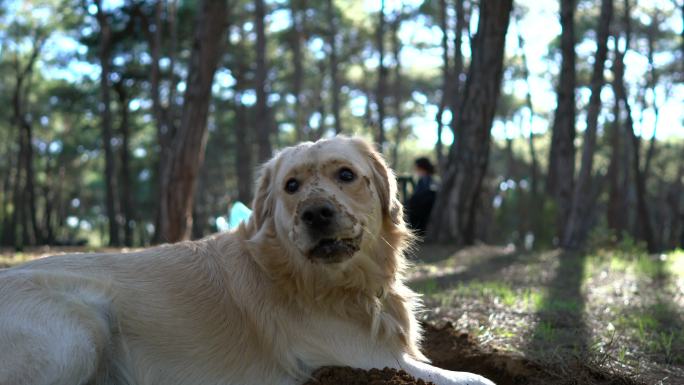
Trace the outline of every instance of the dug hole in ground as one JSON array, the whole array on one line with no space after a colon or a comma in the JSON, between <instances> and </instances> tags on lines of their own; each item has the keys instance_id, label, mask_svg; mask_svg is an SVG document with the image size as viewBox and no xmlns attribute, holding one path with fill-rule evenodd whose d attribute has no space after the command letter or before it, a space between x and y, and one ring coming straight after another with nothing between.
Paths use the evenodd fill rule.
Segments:
<instances>
[{"instance_id":1,"label":"dug hole in ground","mask_svg":"<svg viewBox=\"0 0 684 385\"><path fill-rule=\"evenodd\" d=\"M551 384L567 385L578 384L635 385L640 383L618 375L606 373L577 361L560 367L543 366L523 357L494 350L490 351L484 350L469 334L457 332L450 323L438 327L431 324L425 324L425 338L423 350L435 366L450 370L471 372L483 375L499 385L528 384L532 385ZM368 371L343 367L328 367L317 370L313 378L304 385L385 385L428 385L432 383L411 377L405 372L392 369L376 369Z\"/></svg>"}]
</instances>

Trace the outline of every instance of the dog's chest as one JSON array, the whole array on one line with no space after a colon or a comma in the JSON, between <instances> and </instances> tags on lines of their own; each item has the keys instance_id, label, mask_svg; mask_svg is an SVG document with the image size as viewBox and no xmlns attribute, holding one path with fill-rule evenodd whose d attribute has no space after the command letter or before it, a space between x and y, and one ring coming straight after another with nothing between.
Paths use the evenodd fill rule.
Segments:
<instances>
[{"instance_id":1,"label":"dog's chest","mask_svg":"<svg viewBox=\"0 0 684 385\"><path fill-rule=\"evenodd\" d=\"M322 366L349 366L363 368L383 367L389 365L399 356L401 352L392 352L389 346L371 335L370 330L367 330L352 322L333 317L315 316L303 322L292 323L289 331L290 345L286 354L290 355L290 360L295 360L299 368L309 371Z\"/></svg>"}]
</instances>

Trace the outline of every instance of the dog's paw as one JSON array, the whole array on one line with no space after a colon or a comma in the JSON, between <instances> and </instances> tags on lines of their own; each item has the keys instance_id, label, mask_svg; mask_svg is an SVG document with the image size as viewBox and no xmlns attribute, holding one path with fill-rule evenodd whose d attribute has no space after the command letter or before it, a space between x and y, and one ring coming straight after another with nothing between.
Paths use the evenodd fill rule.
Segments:
<instances>
[{"instance_id":1,"label":"dog's paw","mask_svg":"<svg viewBox=\"0 0 684 385\"><path fill-rule=\"evenodd\" d=\"M471 373L465 372L458 372L452 371L440 370L440 375L444 377L444 379L436 379L432 381L440 385L495 385L493 382L479 375Z\"/></svg>"},{"instance_id":2,"label":"dog's paw","mask_svg":"<svg viewBox=\"0 0 684 385\"><path fill-rule=\"evenodd\" d=\"M404 369L415 377L430 381L438 385L495 385L493 382L479 375L467 372L450 371L435 367L423 362L418 361L406 355L402 367Z\"/></svg>"}]
</instances>

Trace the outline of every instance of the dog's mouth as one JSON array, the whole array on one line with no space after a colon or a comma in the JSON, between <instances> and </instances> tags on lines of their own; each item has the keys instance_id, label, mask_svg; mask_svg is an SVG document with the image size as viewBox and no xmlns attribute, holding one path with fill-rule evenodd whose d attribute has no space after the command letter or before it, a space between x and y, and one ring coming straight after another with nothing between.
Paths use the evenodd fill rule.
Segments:
<instances>
[{"instance_id":1,"label":"dog's mouth","mask_svg":"<svg viewBox=\"0 0 684 385\"><path fill-rule=\"evenodd\" d=\"M361 240L362 236L360 235L353 238L324 238L318 241L314 247L309 251L308 255L310 260L325 263L338 263L350 258L360 249Z\"/></svg>"}]
</instances>

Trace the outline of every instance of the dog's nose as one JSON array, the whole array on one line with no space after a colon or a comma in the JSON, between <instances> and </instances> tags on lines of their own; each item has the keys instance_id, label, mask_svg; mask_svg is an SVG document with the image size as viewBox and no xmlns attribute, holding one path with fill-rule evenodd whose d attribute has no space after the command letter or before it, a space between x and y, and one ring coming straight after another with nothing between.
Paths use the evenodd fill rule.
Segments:
<instances>
[{"instance_id":1,"label":"dog's nose","mask_svg":"<svg viewBox=\"0 0 684 385\"><path fill-rule=\"evenodd\" d=\"M335 210L330 204L325 203L319 204L306 208L301 215L301 220L308 226L313 229L322 230L330 226L335 216Z\"/></svg>"}]
</instances>

